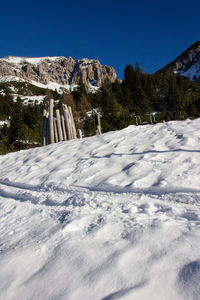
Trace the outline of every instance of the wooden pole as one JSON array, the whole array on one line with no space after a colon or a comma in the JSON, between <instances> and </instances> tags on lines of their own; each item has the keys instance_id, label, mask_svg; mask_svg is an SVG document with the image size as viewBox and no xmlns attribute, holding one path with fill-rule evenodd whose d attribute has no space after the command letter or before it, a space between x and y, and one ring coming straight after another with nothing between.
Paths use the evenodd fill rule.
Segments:
<instances>
[{"instance_id":1,"label":"wooden pole","mask_svg":"<svg viewBox=\"0 0 200 300\"><path fill-rule=\"evenodd\" d=\"M100 135L102 133L101 130L101 126L100 115L101 114L97 113L97 119L98 125L97 126L98 134Z\"/></svg>"},{"instance_id":2,"label":"wooden pole","mask_svg":"<svg viewBox=\"0 0 200 300\"><path fill-rule=\"evenodd\" d=\"M61 141L63 141L63 131L61 126L61 122L59 109L57 109L56 112L57 125L58 135L58 139L59 143Z\"/></svg>"},{"instance_id":3,"label":"wooden pole","mask_svg":"<svg viewBox=\"0 0 200 300\"><path fill-rule=\"evenodd\" d=\"M150 112L150 123L153 124L152 115Z\"/></svg>"},{"instance_id":4,"label":"wooden pole","mask_svg":"<svg viewBox=\"0 0 200 300\"><path fill-rule=\"evenodd\" d=\"M42 125L42 144L43 146L47 145L47 112L44 108L43 112Z\"/></svg>"},{"instance_id":5,"label":"wooden pole","mask_svg":"<svg viewBox=\"0 0 200 300\"><path fill-rule=\"evenodd\" d=\"M71 138L72 139L74 139L73 125L71 115L69 109L69 108L67 105L68 116L70 127L69 127Z\"/></svg>"},{"instance_id":6,"label":"wooden pole","mask_svg":"<svg viewBox=\"0 0 200 300\"><path fill-rule=\"evenodd\" d=\"M96 135L100 135L102 133L101 128L100 113L97 113L99 112L95 109L93 109L94 122L95 126L95 131Z\"/></svg>"},{"instance_id":7,"label":"wooden pole","mask_svg":"<svg viewBox=\"0 0 200 300\"><path fill-rule=\"evenodd\" d=\"M138 120L140 121L140 126L142 123L142 121L140 116L138 116Z\"/></svg>"},{"instance_id":8,"label":"wooden pole","mask_svg":"<svg viewBox=\"0 0 200 300\"><path fill-rule=\"evenodd\" d=\"M47 145L50 144L49 131L49 114L47 111L46 118L46 143Z\"/></svg>"},{"instance_id":9,"label":"wooden pole","mask_svg":"<svg viewBox=\"0 0 200 300\"><path fill-rule=\"evenodd\" d=\"M77 137L76 129L74 120L71 107L70 106L68 107L71 119L72 126L73 138L76 139Z\"/></svg>"},{"instance_id":10,"label":"wooden pole","mask_svg":"<svg viewBox=\"0 0 200 300\"><path fill-rule=\"evenodd\" d=\"M49 126L50 140L50 144L54 143L54 123L53 114L54 100L52 99L50 99L49 104Z\"/></svg>"},{"instance_id":11,"label":"wooden pole","mask_svg":"<svg viewBox=\"0 0 200 300\"><path fill-rule=\"evenodd\" d=\"M82 133L81 129L78 129L78 138L81 139L82 139Z\"/></svg>"},{"instance_id":12,"label":"wooden pole","mask_svg":"<svg viewBox=\"0 0 200 300\"><path fill-rule=\"evenodd\" d=\"M67 106L68 105L63 104L63 111L66 124L67 138L69 140L73 139L72 138L71 133L71 123L69 117L69 112Z\"/></svg>"},{"instance_id":13,"label":"wooden pole","mask_svg":"<svg viewBox=\"0 0 200 300\"><path fill-rule=\"evenodd\" d=\"M57 124L56 118L54 116L54 140L56 144L58 141L58 137Z\"/></svg>"},{"instance_id":14,"label":"wooden pole","mask_svg":"<svg viewBox=\"0 0 200 300\"><path fill-rule=\"evenodd\" d=\"M66 129L65 124L65 120L63 115L61 115L61 120L63 135L63 140L66 141L67 141Z\"/></svg>"}]
</instances>

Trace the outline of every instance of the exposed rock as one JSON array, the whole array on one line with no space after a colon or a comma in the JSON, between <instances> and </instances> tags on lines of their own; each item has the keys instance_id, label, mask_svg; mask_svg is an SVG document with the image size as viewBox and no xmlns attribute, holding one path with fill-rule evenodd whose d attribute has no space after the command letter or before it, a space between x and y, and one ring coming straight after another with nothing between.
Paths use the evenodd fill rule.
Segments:
<instances>
[{"instance_id":1,"label":"exposed rock","mask_svg":"<svg viewBox=\"0 0 200 300\"><path fill-rule=\"evenodd\" d=\"M10 56L0 60L0 76L2 82L4 77L8 79L10 76L12 80L16 79L13 77L18 77L18 80L23 80L31 82L34 81L42 84L47 85L51 82L56 83L60 85L68 87L68 88L78 84L80 79L82 78L83 82L88 89L91 89L91 86L99 87L108 79L113 83L117 77L115 70L111 67L101 65L98 60L90 59L86 59L75 60L71 57L66 58L64 57L52 57L34 58L30 58L14 57Z\"/></svg>"},{"instance_id":2,"label":"exposed rock","mask_svg":"<svg viewBox=\"0 0 200 300\"><path fill-rule=\"evenodd\" d=\"M200 75L200 40L192 45L180 55L172 62L160 70L162 72L166 72L173 71L174 73L178 73L191 79L197 79Z\"/></svg>"}]
</instances>

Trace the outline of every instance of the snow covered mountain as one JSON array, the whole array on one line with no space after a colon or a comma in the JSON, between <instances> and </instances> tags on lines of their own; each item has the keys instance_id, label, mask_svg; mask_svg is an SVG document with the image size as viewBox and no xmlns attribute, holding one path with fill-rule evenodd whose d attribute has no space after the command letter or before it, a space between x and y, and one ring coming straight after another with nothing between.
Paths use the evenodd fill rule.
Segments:
<instances>
[{"instance_id":1,"label":"snow covered mountain","mask_svg":"<svg viewBox=\"0 0 200 300\"><path fill-rule=\"evenodd\" d=\"M126 129L79 140L58 143L35 149L8 154L0 157L0 252L0 291L1 299L26 299L109 300L118 299L131 300L146 299L163 300L198 300L200 293L200 171L200 119L141 126L130 126Z\"/></svg>"},{"instance_id":2,"label":"snow covered mountain","mask_svg":"<svg viewBox=\"0 0 200 300\"><path fill-rule=\"evenodd\" d=\"M11 56L0 59L0 81L26 81L37 86L45 88L61 90L66 89L70 90L77 86L81 77L84 84L90 90L94 90L101 86L108 78L112 83L117 77L115 70L111 67L101 65L98 60L83 58L85 59L75 60L69 56L68 58L62 57L46 57L36 58L16 57Z\"/></svg>"},{"instance_id":3,"label":"snow covered mountain","mask_svg":"<svg viewBox=\"0 0 200 300\"><path fill-rule=\"evenodd\" d=\"M183 76L190 78L190 79L195 81L199 79L200 77L200 41L198 41L192 45L180 55L172 62L160 70L161 72L165 72L172 71L175 73L179 73Z\"/></svg>"}]
</instances>

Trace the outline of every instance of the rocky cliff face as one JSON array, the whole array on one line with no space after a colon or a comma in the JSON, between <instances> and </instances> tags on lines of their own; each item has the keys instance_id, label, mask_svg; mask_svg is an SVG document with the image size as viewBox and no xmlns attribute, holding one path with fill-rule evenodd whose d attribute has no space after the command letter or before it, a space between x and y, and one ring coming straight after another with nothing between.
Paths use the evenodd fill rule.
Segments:
<instances>
[{"instance_id":1,"label":"rocky cliff face","mask_svg":"<svg viewBox=\"0 0 200 300\"><path fill-rule=\"evenodd\" d=\"M172 62L160 70L160 71L165 72L172 71L175 73L180 73L180 74L189 78L192 80L196 80L199 78L200 74L200 40L192 45L180 55Z\"/></svg>"},{"instance_id":2,"label":"rocky cliff face","mask_svg":"<svg viewBox=\"0 0 200 300\"><path fill-rule=\"evenodd\" d=\"M89 90L99 87L108 79L113 83L117 77L115 70L111 67L99 64L101 63L97 60L84 58L80 60L75 60L69 56L68 58L62 57L54 57L32 58L26 58L9 56L5 58L0 59L0 80L3 81L19 80L31 82L33 84L40 85L44 85L48 87L58 87L65 88L70 90L79 83L80 78L82 78L83 82Z\"/></svg>"}]
</instances>

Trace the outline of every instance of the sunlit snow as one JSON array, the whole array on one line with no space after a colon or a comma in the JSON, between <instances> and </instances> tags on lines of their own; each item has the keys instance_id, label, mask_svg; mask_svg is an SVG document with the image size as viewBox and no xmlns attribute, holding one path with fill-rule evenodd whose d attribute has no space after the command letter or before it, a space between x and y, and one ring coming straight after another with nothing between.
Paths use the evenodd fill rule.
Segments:
<instances>
[{"instance_id":1,"label":"sunlit snow","mask_svg":"<svg viewBox=\"0 0 200 300\"><path fill-rule=\"evenodd\" d=\"M200 169L200 119L141 126L130 126L126 129L84 139L59 143L35 149L8 154L0 157L0 203L1 207L0 238L0 267L0 299L55 299L78 300L109 300L116 299L137 300L141 299L168 300L199 299L200 291Z\"/></svg>"},{"instance_id":2,"label":"sunlit snow","mask_svg":"<svg viewBox=\"0 0 200 300\"><path fill-rule=\"evenodd\" d=\"M56 56L50 57L49 56L45 57L21 57L11 56L7 56L9 57L1 58L0 60L3 60L12 63L16 64L29 63L37 65L43 62L44 61L52 61L59 60L65 57Z\"/></svg>"}]
</instances>

